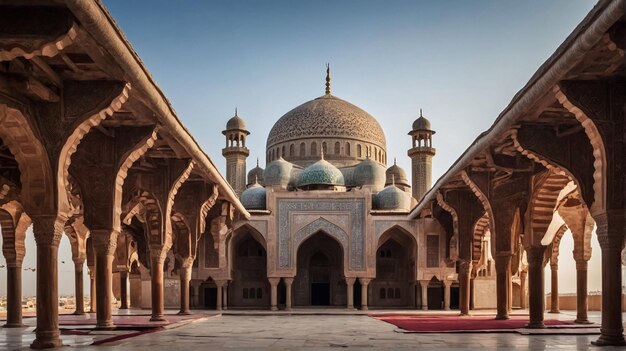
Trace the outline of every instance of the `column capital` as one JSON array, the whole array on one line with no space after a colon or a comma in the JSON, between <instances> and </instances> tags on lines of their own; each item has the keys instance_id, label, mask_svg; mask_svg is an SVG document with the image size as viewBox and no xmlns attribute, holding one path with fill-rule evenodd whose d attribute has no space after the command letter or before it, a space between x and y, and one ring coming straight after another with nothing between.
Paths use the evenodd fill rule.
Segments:
<instances>
[{"instance_id":1,"label":"column capital","mask_svg":"<svg viewBox=\"0 0 626 351\"><path fill-rule=\"evenodd\" d=\"M94 251L97 254L114 255L117 247L117 239L120 232L113 230L103 229L101 230L96 230L90 231L90 235Z\"/></svg>"},{"instance_id":2,"label":"column capital","mask_svg":"<svg viewBox=\"0 0 626 351\"><path fill-rule=\"evenodd\" d=\"M289 286L293 284L294 278L292 277L284 277L282 278L284 283Z\"/></svg>"},{"instance_id":3,"label":"column capital","mask_svg":"<svg viewBox=\"0 0 626 351\"><path fill-rule=\"evenodd\" d=\"M525 248L527 254L527 258L529 266L538 267L540 266L543 267L544 258L544 254L546 249L546 246L533 246Z\"/></svg>"},{"instance_id":4,"label":"column capital","mask_svg":"<svg viewBox=\"0 0 626 351\"><path fill-rule=\"evenodd\" d=\"M279 277L270 277L272 278L268 278L268 280L272 286L277 286L279 283L281 278Z\"/></svg>"},{"instance_id":5,"label":"column capital","mask_svg":"<svg viewBox=\"0 0 626 351\"><path fill-rule=\"evenodd\" d=\"M32 217L33 225L33 231L37 245L48 245L58 247L64 230L64 225L67 220L64 216L50 215L38 215Z\"/></svg>"},{"instance_id":6,"label":"column capital","mask_svg":"<svg viewBox=\"0 0 626 351\"><path fill-rule=\"evenodd\" d=\"M588 269L588 261L586 260L577 260L576 263L576 269L578 270L582 270L587 271Z\"/></svg>"},{"instance_id":7,"label":"column capital","mask_svg":"<svg viewBox=\"0 0 626 351\"><path fill-rule=\"evenodd\" d=\"M226 284L227 286L228 280L214 280L215 283L217 287L221 288L225 286Z\"/></svg>"},{"instance_id":8,"label":"column capital","mask_svg":"<svg viewBox=\"0 0 626 351\"><path fill-rule=\"evenodd\" d=\"M611 210L599 213L592 214L597 226L596 234L602 250L617 250L621 251L623 246L623 239L625 223L625 218L624 209L618 210Z\"/></svg>"},{"instance_id":9,"label":"column capital","mask_svg":"<svg viewBox=\"0 0 626 351\"><path fill-rule=\"evenodd\" d=\"M473 265L471 260L459 260L459 273L465 273L470 274L473 268Z\"/></svg>"},{"instance_id":10,"label":"column capital","mask_svg":"<svg viewBox=\"0 0 626 351\"><path fill-rule=\"evenodd\" d=\"M371 282L371 278L368 278L360 277L358 278L360 283L362 284L360 285L364 285L366 286Z\"/></svg>"},{"instance_id":11,"label":"column capital","mask_svg":"<svg viewBox=\"0 0 626 351\"><path fill-rule=\"evenodd\" d=\"M350 278L345 278L347 286L348 285L354 285L356 281L357 278L352 277Z\"/></svg>"}]
</instances>

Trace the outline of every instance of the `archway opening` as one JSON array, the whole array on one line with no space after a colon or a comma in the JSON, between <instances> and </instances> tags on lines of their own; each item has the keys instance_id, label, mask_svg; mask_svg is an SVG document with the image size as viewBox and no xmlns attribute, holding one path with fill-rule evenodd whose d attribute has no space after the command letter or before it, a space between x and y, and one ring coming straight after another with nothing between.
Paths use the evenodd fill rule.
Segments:
<instances>
[{"instance_id":1,"label":"archway opening","mask_svg":"<svg viewBox=\"0 0 626 351\"><path fill-rule=\"evenodd\" d=\"M248 231L236 235L233 239L233 248L232 255L233 261L232 282L228 288L230 306L234 307L259 308L264 308L269 307L270 299L270 289L267 277L267 256L266 251L262 244Z\"/></svg>"},{"instance_id":2,"label":"archway opening","mask_svg":"<svg viewBox=\"0 0 626 351\"><path fill-rule=\"evenodd\" d=\"M347 303L346 288L343 265L343 251L341 245L334 239L325 233L320 231L303 242L298 249L297 256L297 274L294 281L295 291L295 305L304 306L343 306Z\"/></svg>"},{"instance_id":3,"label":"archway opening","mask_svg":"<svg viewBox=\"0 0 626 351\"><path fill-rule=\"evenodd\" d=\"M376 278L371 281L371 294L370 301L372 306L381 307L409 307L414 300L413 293L411 287L415 279L416 247L415 241L412 236L401 229L397 228L392 228L381 236L376 254Z\"/></svg>"}]
</instances>

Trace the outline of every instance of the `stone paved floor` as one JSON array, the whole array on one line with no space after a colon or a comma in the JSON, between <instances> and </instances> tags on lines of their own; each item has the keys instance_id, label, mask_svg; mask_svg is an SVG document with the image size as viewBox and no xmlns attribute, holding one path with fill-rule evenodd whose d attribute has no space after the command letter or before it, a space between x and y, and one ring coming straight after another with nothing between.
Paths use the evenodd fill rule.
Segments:
<instances>
[{"instance_id":1,"label":"stone paved floor","mask_svg":"<svg viewBox=\"0 0 626 351\"><path fill-rule=\"evenodd\" d=\"M63 336L64 343L72 346L64 348L70 350L77 346L82 350L200 350L215 349L238 350L244 349L253 350L333 349L342 348L377 350L382 349L467 350L508 350L512 349L553 350L576 350L599 349L590 344L598 335L534 335L530 336L510 333L487 334L483 333L451 334L409 334L397 332L395 326L364 315L225 315L202 320L181 327L143 335L99 346L87 346L90 342L86 336ZM0 349L26 349L33 338L32 330L9 330L5 329L0 332ZM571 318L570 313L561 313L562 317ZM594 313L591 318L596 320L600 316ZM602 350L619 349L617 348L603 348ZM546 314L546 318L550 318L554 315Z\"/></svg>"}]
</instances>

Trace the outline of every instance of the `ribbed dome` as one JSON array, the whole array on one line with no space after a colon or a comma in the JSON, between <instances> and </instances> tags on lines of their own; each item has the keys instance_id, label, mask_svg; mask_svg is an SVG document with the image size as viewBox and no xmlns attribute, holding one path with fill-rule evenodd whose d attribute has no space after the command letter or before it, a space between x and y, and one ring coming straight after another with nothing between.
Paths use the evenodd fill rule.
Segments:
<instances>
[{"instance_id":1,"label":"ribbed dome","mask_svg":"<svg viewBox=\"0 0 626 351\"><path fill-rule=\"evenodd\" d=\"M385 172L385 168L379 163L367 158L359 163L355 168L353 174L353 181L356 186L373 186L381 190L385 185L386 176Z\"/></svg>"},{"instance_id":2,"label":"ribbed dome","mask_svg":"<svg viewBox=\"0 0 626 351\"><path fill-rule=\"evenodd\" d=\"M251 210L266 210L266 192L265 188L261 186L257 181L255 183L242 192L240 199L242 204L246 209Z\"/></svg>"},{"instance_id":3,"label":"ribbed dome","mask_svg":"<svg viewBox=\"0 0 626 351\"><path fill-rule=\"evenodd\" d=\"M405 171L395 163L394 159L394 164L386 170L386 177L385 186L389 185L395 182L395 184L406 186L410 186L408 178Z\"/></svg>"},{"instance_id":4,"label":"ribbed dome","mask_svg":"<svg viewBox=\"0 0 626 351\"><path fill-rule=\"evenodd\" d=\"M426 130L430 131L431 129L431 124L429 120L424 117L423 117L421 109L420 110L420 117L416 119L413 123L412 128L414 130Z\"/></svg>"},{"instance_id":5,"label":"ribbed dome","mask_svg":"<svg viewBox=\"0 0 626 351\"><path fill-rule=\"evenodd\" d=\"M322 158L322 159L304 169L299 175L297 184L298 188L314 185L344 186L345 184L342 172L332 164Z\"/></svg>"},{"instance_id":6,"label":"ribbed dome","mask_svg":"<svg viewBox=\"0 0 626 351\"><path fill-rule=\"evenodd\" d=\"M226 126L226 130L246 130L246 125L245 121L236 114L236 115L229 119Z\"/></svg>"},{"instance_id":7,"label":"ribbed dome","mask_svg":"<svg viewBox=\"0 0 626 351\"><path fill-rule=\"evenodd\" d=\"M320 140L327 138L338 138L355 140L373 144L384 150L386 149L386 141L384 133L377 121L369 114L351 103L328 94L307 102L289 111L277 121L268 135L267 144L268 149L283 142L305 138L316 138Z\"/></svg>"},{"instance_id":8,"label":"ribbed dome","mask_svg":"<svg viewBox=\"0 0 626 351\"><path fill-rule=\"evenodd\" d=\"M393 184L386 187L381 191L373 197L373 204L375 209L382 210L396 210L409 211L411 203L411 196L394 185Z\"/></svg>"},{"instance_id":9,"label":"ribbed dome","mask_svg":"<svg viewBox=\"0 0 626 351\"><path fill-rule=\"evenodd\" d=\"M279 185L285 187L289 184L290 179L293 166L290 162L286 161L281 157L267 165L264 171L263 180L266 186Z\"/></svg>"},{"instance_id":10,"label":"ribbed dome","mask_svg":"<svg viewBox=\"0 0 626 351\"><path fill-rule=\"evenodd\" d=\"M247 184L249 185L254 183L257 182L262 185L263 183L264 185L264 169L259 166L258 159L257 162L256 167L250 170L247 175Z\"/></svg>"}]
</instances>

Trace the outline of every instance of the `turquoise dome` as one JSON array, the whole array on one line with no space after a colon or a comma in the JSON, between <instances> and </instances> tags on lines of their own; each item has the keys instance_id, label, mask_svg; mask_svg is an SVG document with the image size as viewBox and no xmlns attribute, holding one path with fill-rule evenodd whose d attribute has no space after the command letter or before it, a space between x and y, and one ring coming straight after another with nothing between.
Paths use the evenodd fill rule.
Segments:
<instances>
[{"instance_id":1,"label":"turquoise dome","mask_svg":"<svg viewBox=\"0 0 626 351\"><path fill-rule=\"evenodd\" d=\"M386 176L385 169L380 163L374 161L368 157L364 160L359 163L355 168L353 174L353 181L356 186L374 186L379 189L382 189L385 185Z\"/></svg>"},{"instance_id":2,"label":"turquoise dome","mask_svg":"<svg viewBox=\"0 0 626 351\"><path fill-rule=\"evenodd\" d=\"M241 203L248 210L266 210L266 189L257 182L256 182L241 193L240 199Z\"/></svg>"},{"instance_id":3,"label":"turquoise dome","mask_svg":"<svg viewBox=\"0 0 626 351\"><path fill-rule=\"evenodd\" d=\"M397 187L393 184L386 187L381 191L373 197L373 205L375 209L380 210L396 210L409 211L411 202L411 196Z\"/></svg>"},{"instance_id":4,"label":"turquoise dome","mask_svg":"<svg viewBox=\"0 0 626 351\"><path fill-rule=\"evenodd\" d=\"M330 163L322 158L315 163L307 167L303 170L298 178L297 187L299 188L314 185L345 186L344 177L340 170Z\"/></svg>"},{"instance_id":5,"label":"turquoise dome","mask_svg":"<svg viewBox=\"0 0 626 351\"><path fill-rule=\"evenodd\" d=\"M285 160L281 156L278 159L268 164L265 169L263 175L263 181L266 186L270 186L279 185L285 187L287 187L289 183L293 166L294 165Z\"/></svg>"}]
</instances>

